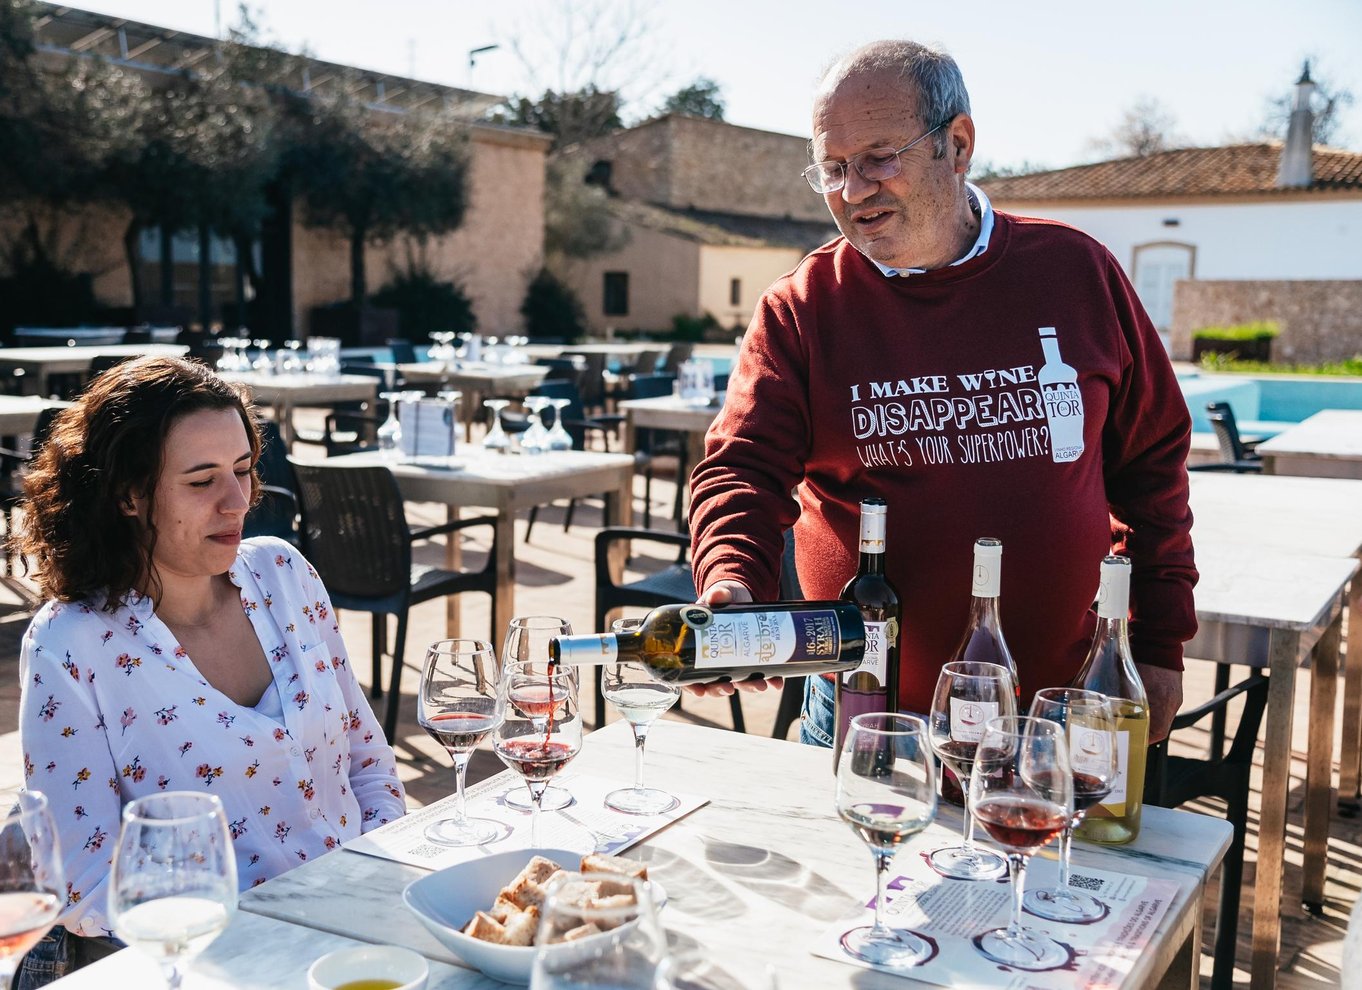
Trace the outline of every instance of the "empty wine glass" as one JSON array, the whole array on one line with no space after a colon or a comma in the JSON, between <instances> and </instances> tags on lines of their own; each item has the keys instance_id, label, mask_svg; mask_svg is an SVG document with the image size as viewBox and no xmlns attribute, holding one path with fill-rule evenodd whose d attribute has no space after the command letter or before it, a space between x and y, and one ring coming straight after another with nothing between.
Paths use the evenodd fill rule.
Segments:
<instances>
[{"instance_id":1,"label":"empty wine glass","mask_svg":"<svg viewBox=\"0 0 1362 990\"><path fill-rule=\"evenodd\" d=\"M938 758L949 767L966 786L962 787L964 806L964 837L961 845L937 849L928 856L929 864L941 875L955 879L972 880L997 879L1007 870L1006 860L993 851L978 848L974 842L974 823L967 785L975 752L988 719L1000 715L1016 715L1016 698L1013 680L1008 670L1000 665L976 661L955 661L943 665L935 689L930 717L931 745Z\"/></svg>"},{"instance_id":2,"label":"empty wine glass","mask_svg":"<svg viewBox=\"0 0 1362 990\"><path fill-rule=\"evenodd\" d=\"M530 673L515 664L509 665L501 680L497 705L498 722L493 735L494 750L502 761L524 779L531 799L530 848L541 848L539 828L542 798L550 780L581 751L582 724L576 680L567 673Z\"/></svg>"},{"instance_id":3,"label":"empty wine glass","mask_svg":"<svg viewBox=\"0 0 1362 990\"><path fill-rule=\"evenodd\" d=\"M1037 971L1054 969L1072 962L1072 951L1047 935L1022 925L1026 863L1029 857L1062 832L1072 817L1073 780L1064 727L1050 720L1031 717L1005 716L989 720L978 745L969 790L975 817L991 838L1007 850L1012 888L1012 910L1009 925L977 935L975 943L981 953L993 962L1019 969Z\"/></svg>"},{"instance_id":4,"label":"empty wine glass","mask_svg":"<svg viewBox=\"0 0 1362 990\"><path fill-rule=\"evenodd\" d=\"M580 688L580 679L577 666L564 668L551 666L549 652L549 642L556 637L572 635L571 623L559 616L515 616L509 624L501 656L503 678L514 664L529 665L521 667L523 671L537 674L566 673L570 675L575 688ZM546 788L541 800L541 808L551 811L560 810L572 805L573 797L566 788L551 785ZM503 803L516 810L527 812L532 810L532 803L521 789L513 788L503 796Z\"/></svg>"},{"instance_id":5,"label":"empty wine glass","mask_svg":"<svg viewBox=\"0 0 1362 990\"><path fill-rule=\"evenodd\" d=\"M53 925L66 904L66 894L58 836L46 798L40 791L24 791L17 796L15 805L0 824L0 986L8 989L19 961Z\"/></svg>"},{"instance_id":6,"label":"empty wine glass","mask_svg":"<svg viewBox=\"0 0 1362 990\"><path fill-rule=\"evenodd\" d=\"M873 926L855 928L841 936L841 944L848 953L868 963L896 968L916 965L933 955L932 946L912 930L891 928L884 920L888 874L896 849L930 825L936 814L936 775L925 723L916 716L869 712L852 718L837 769L836 806L839 815L868 846L875 860L877 884Z\"/></svg>"},{"instance_id":7,"label":"empty wine glass","mask_svg":"<svg viewBox=\"0 0 1362 990\"><path fill-rule=\"evenodd\" d=\"M109 916L116 936L159 961L170 990L179 990L184 964L204 950L227 926L237 907L237 874L235 858L222 803L216 796L186 791L168 791L135 799L123 808L122 826L109 877Z\"/></svg>"},{"instance_id":8,"label":"empty wine glass","mask_svg":"<svg viewBox=\"0 0 1362 990\"><path fill-rule=\"evenodd\" d=\"M545 439L545 449L552 451L572 450L574 446L573 438L564 425L564 413L567 407L571 404L571 400L566 398L549 398L549 402L554 411L554 422Z\"/></svg>"},{"instance_id":9,"label":"empty wine glass","mask_svg":"<svg viewBox=\"0 0 1362 990\"><path fill-rule=\"evenodd\" d=\"M679 805L679 800L667 791L644 787L644 766L646 741L651 724L680 700L680 684L658 680L645 665L633 662L619 662L602 665L601 684L604 696L629 723L634 737L636 760L635 783L632 788L622 788L609 792L603 800L606 806L620 812L638 815L654 815L671 811Z\"/></svg>"},{"instance_id":10,"label":"empty wine glass","mask_svg":"<svg viewBox=\"0 0 1362 990\"><path fill-rule=\"evenodd\" d=\"M548 449L547 440L549 433L544 424L544 413L551 401L545 396L528 396L523 401L530 414L528 427L522 435L520 440L521 452L534 454L544 452Z\"/></svg>"},{"instance_id":11,"label":"empty wine glass","mask_svg":"<svg viewBox=\"0 0 1362 990\"><path fill-rule=\"evenodd\" d=\"M1088 893L1073 890L1070 886L1070 859L1073 831L1081 822L1087 810L1103 801L1111 792L1118 773L1115 715L1109 699L1100 693L1073 688L1044 688L1032 699L1030 715L1056 722L1065 728L1073 777L1073 815L1060 836L1059 887L1034 890L1027 893L1024 907L1032 914L1048 920L1070 923L1098 921L1108 914L1107 906Z\"/></svg>"},{"instance_id":12,"label":"empty wine glass","mask_svg":"<svg viewBox=\"0 0 1362 990\"><path fill-rule=\"evenodd\" d=\"M488 431L482 441L482 448L500 453L508 453L512 446L512 440L503 428L501 420L501 411L510 404L509 400L503 399L484 399L483 406L490 411L490 418Z\"/></svg>"},{"instance_id":13,"label":"empty wine glass","mask_svg":"<svg viewBox=\"0 0 1362 990\"><path fill-rule=\"evenodd\" d=\"M263 375L272 375L275 369L274 360L269 351L271 341L267 339L257 339L253 341L257 354L251 365L251 370Z\"/></svg>"},{"instance_id":14,"label":"empty wine glass","mask_svg":"<svg viewBox=\"0 0 1362 990\"><path fill-rule=\"evenodd\" d=\"M566 990L584 987L609 987L618 990L653 990L656 971L666 952L666 939L657 918L648 883L620 875L599 872L586 875L562 871L549 880L540 919L535 956L529 984L531 990ZM613 896L595 897L589 893L601 882L608 884ZM600 933L577 939L585 926L592 926Z\"/></svg>"},{"instance_id":15,"label":"empty wine glass","mask_svg":"<svg viewBox=\"0 0 1362 990\"><path fill-rule=\"evenodd\" d=\"M504 836L504 827L492 820L468 818L465 791L466 769L473 750L496 727L498 674L495 654L491 644L481 640L453 639L436 641L427 649L421 678L418 714L418 722L449 754L455 766L457 802L455 816L431 824L424 830L425 837L438 844L454 846L480 845Z\"/></svg>"}]
</instances>

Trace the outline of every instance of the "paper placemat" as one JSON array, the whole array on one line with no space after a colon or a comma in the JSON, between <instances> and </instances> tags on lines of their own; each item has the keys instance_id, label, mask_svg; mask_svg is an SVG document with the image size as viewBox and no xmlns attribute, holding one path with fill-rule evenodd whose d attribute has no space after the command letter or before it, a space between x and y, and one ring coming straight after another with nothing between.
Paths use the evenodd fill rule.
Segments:
<instances>
[{"instance_id":1,"label":"paper placemat","mask_svg":"<svg viewBox=\"0 0 1362 990\"><path fill-rule=\"evenodd\" d=\"M1178 892L1178 883L1076 866L1071 869L1071 888L1092 894L1111 908L1106 917L1085 925L1053 922L1023 912L1023 925L1049 935L1070 949L1068 964L1046 971L1015 970L984 957L974 943L974 936L993 928L1006 926L1010 919L1012 890L1009 881L960 881L941 877L926 862L922 850L901 856L900 875L891 879L885 921L893 927L910 929L938 947L934 957L907 969L873 966L850 955L841 946L842 935L856 927L873 925L873 895L859 915L841 920L818 939L811 950L815 955L867 969L881 969L942 986L1026 989L1036 988L1121 987ZM1058 885L1058 862L1037 857L1027 866L1026 887L1031 891ZM873 869L867 854L867 875Z\"/></svg>"},{"instance_id":2,"label":"paper placemat","mask_svg":"<svg viewBox=\"0 0 1362 990\"><path fill-rule=\"evenodd\" d=\"M480 846L452 847L432 843L423 834L428 825L453 815L457 798L453 795L344 844L348 850L432 870L529 845L530 814L505 805L504 797L509 791L528 797L527 787L520 778L501 773L467 790L467 812L469 817L493 820L503 826L505 836ZM554 778L553 785L570 791L575 801L564 810L541 812L539 827L541 847L613 854L626 849L709 802L707 798L671 791L680 804L673 810L657 816L625 815L604 806L607 793L630 785L623 781L582 773L565 773Z\"/></svg>"}]
</instances>

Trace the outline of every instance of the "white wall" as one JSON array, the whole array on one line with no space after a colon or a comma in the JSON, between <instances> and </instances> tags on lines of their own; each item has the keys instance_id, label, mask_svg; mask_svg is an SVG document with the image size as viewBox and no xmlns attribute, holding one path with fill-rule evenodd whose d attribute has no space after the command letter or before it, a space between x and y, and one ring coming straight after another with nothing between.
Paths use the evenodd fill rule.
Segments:
<instances>
[{"instance_id":1,"label":"white wall","mask_svg":"<svg viewBox=\"0 0 1362 990\"><path fill-rule=\"evenodd\" d=\"M1179 203L1145 206L1076 206L1030 202L1014 204L994 198L995 208L1012 213L1057 219L1084 230L1105 244L1131 276L1135 246L1152 242L1182 242L1195 246L1194 279L1362 279L1362 199L1337 199L1283 202ZM1178 226L1165 226L1167 219L1178 219Z\"/></svg>"},{"instance_id":2,"label":"white wall","mask_svg":"<svg viewBox=\"0 0 1362 990\"><path fill-rule=\"evenodd\" d=\"M799 249L737 247L733 246L703 246L700 254L699 311L711 313L723 326L744 330L751 319L757 300L771 283L795 267L804 255ZM737 306L731 303L731 279L740 279L740 294Z\"/></svg>"}]
</instances>

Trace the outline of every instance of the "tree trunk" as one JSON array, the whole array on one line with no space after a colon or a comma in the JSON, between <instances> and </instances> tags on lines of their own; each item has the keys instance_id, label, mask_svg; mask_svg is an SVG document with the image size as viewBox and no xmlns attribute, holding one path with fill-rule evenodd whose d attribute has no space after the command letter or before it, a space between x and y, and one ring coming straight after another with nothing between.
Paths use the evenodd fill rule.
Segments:
<instances>
[{"instance_id":1,"label":"tree trunk","mask_svg":"<svg viewBox=\"0 0 1362 990\"><path fill-rule=\"evenodd\" d=\"M174 306L174 270L173 233L164 226L160 226L159 231L160 263L160 301L163 306L169 308Z\"/></svg>"},{"instance_id":2,"label":"tree trunk","mask_svg":"<svg viewBox=\"0 0 1362 990\"><path fill-rule=\"evenodd\" d=\"M350 241L351 261L352 305L356 313L361 313L365 307L367 296L367 291L365 265L365 250L366 240L365 231L357 230L352 233Z\"/></svg>"},{"instance_id":3,"label":"tree trunk","mask_svg":"<svg viewBox=\"0 0 1362 990\"><path fill-rule=\"evenodd\" d=\"M139 314L143 309L145 301L139 270L138 257L138 244L140 239L141 223L134 217L129 223L124 233L123 242L126 262L128 266L129 276L132 293L134 314Z\"/></svg>"},{"instance_id":4,"label":"tree trunk","mask_svg":"<svg viewBox=\"0 0 1362 990\"><path fill-rule=\"evenodd\" d=\"M211 256L212 242L209 227L205 224L200 224L198 230L199 242L198 290L199 318L203 333L209 334L212 323L212 309Z\"/></svg>"}]
</instances>

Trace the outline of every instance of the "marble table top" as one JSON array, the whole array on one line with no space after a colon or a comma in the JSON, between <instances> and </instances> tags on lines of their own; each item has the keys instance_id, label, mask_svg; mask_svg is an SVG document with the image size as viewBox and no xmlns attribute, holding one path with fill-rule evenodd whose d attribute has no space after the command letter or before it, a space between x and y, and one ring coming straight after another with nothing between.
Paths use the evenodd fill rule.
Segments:
<instances>
[{"instance_id":1,"label":"marble table top","mask_svg":"<svg viewBox=\"0 0 1362 990\"><path fill-rule=\"evenodd\" d=\"M128 344L84 346L18 347L0 349L0 368L21 368L46 372L67 372L88 370L92 359L98 355L130 357L151 356L183 356L189 349L186 345L154 344Z\"/></svg>"},{"instance_id":2,"label":"marble table top","mask_svg":"<svg viewBox=\"0 0 1362 990\"><path fill-rule=\"evenodd\" d=\"M871 857L835 812L831 754L829 750L671 721L657 723L649 737L647 778L650 785L706 795L711 802L626 854L644 860L670 894L662 918L673 950L702 946L735 978L756 986L768 961L776 968L782 990L835 987L894 988L925 985L888 974L864 971L810 955L809 944L834 922L855 910L874 889ZM405 912L400 890L424 871L344 850L308 863L242 895L243 910L349 937L372 940L375 932L442 962L455 961ZM1180 891L1125 984L1131 988L1153 984L1193 929L1205 877L1218 866L1233 832L1221 819L1150 807L1144 810L1144 824L1137 842L1123 848L1075 844L1074 864L1174 880ZM623 784L632 778L633 744L627 726L618 722L590 735L573 769L618 777ZM958 835L959 810L943 806L936 824L905 848L903 855L914 855L916 847ZM501 789L513 783L508 771L487 784Z\"/></svg>"},{"instance_id":3,"label":"marble table top","mask_svg":"<svg viewBox=\"0 0 1362 990\"><path fill-rule=\"evenodd\" d=\"M56 402L37 396L22 396L0 395L0 436L18 435L31 432L41 411L48 406L65 404Z\"/></svg>"},{"instance_id":4,"label":"marble table top","mask_svg":"<svg viewBox=\"0 0 1362 990\"><path fill-rule=\"evenodd\" d=\"M638 427L702 433L706 432L723 406L717 399L713 404L697 405L674 396L662 396L652 398L625 400L618 403L618 409L628 415L633 423Z\"/></svg>"},{"instance_id":5,"label":"marble table top","mask_svg":"<svg viewBox=\"0 0 1362 990\"><path fill-rule=\"evenodd\" d=\"M373 377L357 375L342 375L329 377L305 374L259 374L254 372L222 373L224 380L245 384L258 402L291 401L334 402L373 399L378 391L379 381Z\"/></svg>"},{"instance_id":6,"label":"marble table top","mask_svg":"<svg viewBox=\"0 0 1362 990\"><path fill-rule=\"evenodd\" d=\"M1264 456L1297 454L1331 458L1362 459L1362 410L1345 410L1327 409L1313 415L1259 445L1258 452Z\"/></svg>"},{"instance_id":7,"label":"marble table top","mask_svg":"<svg viewBox=\"0 0 1362 990\"><path fill-rule=\"evenodd\" d=\"M1191 505L1194 517L1192 536L1199 555L1204 547L1241 546L1322 556L1358 556L1362 549L1362 481L1268 475L1194 472L1189 475Z\"/></svg>"}]
</instances>

